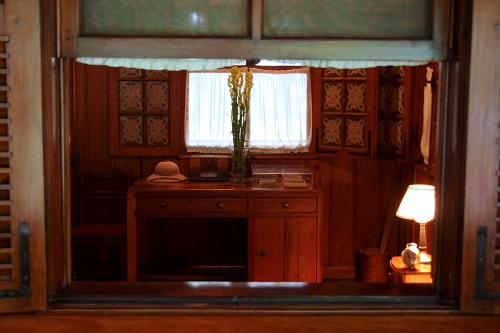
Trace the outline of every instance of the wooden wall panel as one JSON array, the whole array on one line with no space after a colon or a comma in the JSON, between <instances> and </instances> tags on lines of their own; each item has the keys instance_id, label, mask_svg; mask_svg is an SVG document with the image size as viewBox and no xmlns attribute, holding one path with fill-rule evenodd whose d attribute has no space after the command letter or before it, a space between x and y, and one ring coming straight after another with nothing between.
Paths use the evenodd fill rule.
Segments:
<instances>
[{"instance_id":1,"label":"wooden wall panel","mask_svg":"<svg viewBox=\"0 0 500 333\"><path fill-rule=\"evenodd\" d=\"M355 161L350 159L336 159L332 158L330 164L332 181L329 189L323 188L323 192L328 190L331 196L329 201L324 204L329 207L330 220L324 222L329 224L329 243L325 244L329 250L329 258L327 266L353 266L354 262L353 245L354 222L353 217L355 201L355 187L354 189L355 179L354 175L355 169Z\"/></svg>"},{"instance_id":2,"label":"wooden wall panel","mask_svg":"<svg viewBox=\"0 0 500 333\"><path fill-rule=\"evenodd\" d=\"M109 146L108 139L100 134L103 133L108 133L109 122L108 109L107 69L107 67L97 65L95 69L87 71L87 111L85 115L87 125L86 132L85 149L84 153L87 160L87 166L90 168L105 168L110 166L111 159L109 152Z\"/></svg>"},{"instance_id":3,"label":"wooden wall panel","mask_svg":"<svg viewBox=\"0 0 500 333\"><path fill-rule=\"evenodd\" d=\"M330 209L331 193L327 190L331 187L330 158L320 158L307 161L308 168L313 172L314 182L318 184L323 189L322 193L323 199L323 210L321 228L321 238L320 240L322 247L321 255L323 263L328 263L330 246L326 246L331 242L329 242L330 226Z\"/></svg>"},{"instance_id":4,"label":"wooden wall panel","mask_svg":"<svg viewBox=\"0 0 500 333\"><path fill-rule=\"evenodd\" d=\"M378 177L379 173L380 163L375 161L361 161L357 163L355 178L356 182L354 186L355 190L355 200L353 216L354 218L354 236L355 240L354 245L355 249L367 247L378 247L381 235L378 228L380 215L379 208L379 191L375 191L380 185L380 181Z\"/></svg>"}]
</instances>

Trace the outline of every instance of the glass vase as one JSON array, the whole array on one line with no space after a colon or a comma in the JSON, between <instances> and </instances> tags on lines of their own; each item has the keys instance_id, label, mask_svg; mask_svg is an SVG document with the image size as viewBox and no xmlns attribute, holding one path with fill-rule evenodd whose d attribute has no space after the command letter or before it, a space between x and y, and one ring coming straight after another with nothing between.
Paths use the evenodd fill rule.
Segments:
<instances>
[{"instance_id":1,"label":"glass vase","mask_svg":"<svg viewBox=\"0 0 500 333\"><path fill-rule=\"evenodd\" d=\"M246 183L246 171L247 173L246 164L246 157L250 147L236 148L231 145L230 150L231 150L232 162L230 173L232 177L232 182L236 184L242 184Z\"/></svg>"}]
</instances>

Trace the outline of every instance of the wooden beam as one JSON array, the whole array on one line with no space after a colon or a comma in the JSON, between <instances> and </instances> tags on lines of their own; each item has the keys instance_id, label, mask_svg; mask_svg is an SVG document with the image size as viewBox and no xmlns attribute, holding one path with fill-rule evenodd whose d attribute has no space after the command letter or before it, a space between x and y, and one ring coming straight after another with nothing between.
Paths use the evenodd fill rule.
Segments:
<instances>
[{"instance_id":1,"label":"wooden beam","mask_svg":"<svg viewBox=\"0 0 500 333\"><path fill-rule=\"evenodd\" d=\"M79 36L80 24L80 0L58 0L58 4L59 10L58 14L59 28L59 45L58 49L60 57L75 57L77 54L77 37Z\"/></svg>"},{"instance_id":2,"label":"wooden beam","mask_svg":"<svg viewBox=\"0 0 500 333\"><path fill-rule=\"evenodd\" d=\"M172 58L193 58L262 59L305 59L322 60L326 59L337 60L412 60L419 61L442 60L437 58L434 48L434 42L425 40L411 41L347 40L262 40L238 39L217 39L209 38L205 39L183 38L128 38L106 37L78 37L78 45L77 56L82 57Z\"/></svg>"},{"instance_id":3,"label":"wooden beam","mask_svg":"<svg viewBox=\"0 0 500 333\"><path fill-rule=\"evenodd\" d=\"M432 35L434 43L434 48L437 55L436 57L440 59L447 59L448 55L448 51L450 46L450 28L452 0L440 0L438 1L433 1L432 30Z\"/></svg>"},{"instance_id":4,"label":"wooden beam","mask_svg":"<svg viewBox=\"0 0 500 333\"><path fill-rule=\"evenodd\" d=\"M251 11L251 35L253 40L260 40L262 37L262 29L263 7L263 0L252 0L251 3L252 8Z\"/></svg>"}]
</instances>

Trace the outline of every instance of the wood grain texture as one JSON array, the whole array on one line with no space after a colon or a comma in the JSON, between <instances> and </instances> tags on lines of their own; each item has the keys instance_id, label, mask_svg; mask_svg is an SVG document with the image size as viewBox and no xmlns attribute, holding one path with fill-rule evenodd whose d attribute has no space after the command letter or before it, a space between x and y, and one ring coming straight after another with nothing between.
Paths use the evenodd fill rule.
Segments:
<instances>
[{"instance_id":1,"label":"wood grain texture","mask_svg":"<svg viewBox=\"0 0 500 333\"><path fill-rule=\"evenodd\" d=\"M60 23L60 38L62 42L60 52L62 57L75 57L77 53L77 38L80 32L79 16L80 16L80 0L67 0L58 2L59 7L59 15L57 19ZM44 13L54 8L54 2L51 0L44 0L45 4L52 7L51 9L47 8L44 9Z\"/></svg>"},{"instance_id":2,"label":"wood grain texture","mask_svg":"<svg viewBox=\"0 0 500 333\"><path fill-rule=\"evenodd\" d=\"M125 54L131 58L216 58L239 59L243 56L249 59L313 59L318 60L327 59L350 60L413 60L417 61L442 60L442 56L435 53L433 41L421 40L414 41L402 40L387 41L379 40L293 40L283 39L278 43L274 40L229 39L201 38L166 38L152 37L130 38L108 37L93 37L79 36L78 41L77 57L121 57Z\"/></svg>"},{"instance_id":3,"label":"wood grain texture","mask_svg":"<svg viewBox=\"0 0 500 333\"><path fill-rule=\"evenodd\" d=\"M12 155L10 166L13 171L10 176L10 184L15 184L10 193L10 199L13 203L11 214L16 218L12 221L29 223L30 231L30 254L31 286L33 297L22 299L0 299L0 311L11 312L24 308L28 310L46 309L46 282L47 277L45 253L45 226L44 167L42 123L42 83L41 68L40 11L39 2L34 0L22 1L5 0L5 32L10 38L7 51L11 54L9 61L9 67L10 71L7 80L10 87L9 100L11 107L9 111L10 124L9 131L12 138L9 144ZM13 281L13 287L17 289L21 281ZM20 253L15 250L14 261L19 258ZM17 223L13 224L12 231L17 232ZM27 193L38 193L36 196L27 195ZM16 241L13 246L18 246Z\"/></svg>"},{"instance_id":4,"label":"wood grain texture","mask_svg":"<svg viewBox=\"0 0 500 333\"><path fill-rule=\"evenodd\" d=\"M463 294L462 303L466 309L476 311L481 310L489 312L500 313L500 306L492 302L480 302L474 299L474 289L466 286L474 284L475 278L474 274L476 265L475 251L477 238L477 227L482 226L488 226L488 253L492 253L487 259L487 266L492 267L494 258L493 253L495 246L494 234L497 230L496 220L498 220L498 196L499 143L500 105L500 59L497 52L500 47L500 2L493 0L475 0L473 9L472 48L475 52L471 55L469 109L467 145L467 160L466 187L464 215L465 231L462 273L462 288ZM493 271L486 271L486 290L494 290Z\"/></svg>"},{"instance_id":5,"label":"wood grain texture","mask_svg":"<svg viewBox=\"0 0 500 333\"><path fill-rule=\"evenodd\" d=\"M328 332L387 332L413 332L417 333L424 332L457 333L466 332L493 332L500 323L500 317L481 317L449 315L416 315L409 318L396 314L376 315L341 315L337 314L325 315L251 315L176 316L166 315L145 315L141 316L127 315L115 315L109 313L98 315L61 315L53 314L5 316L0 316L0 321L3 329L10 333L43 333L47 332L56 333L63 332L82 333L86 332L99 333L131 332L138 333L162 332L175 333L201 332L208 333L214 332L223 333L268 332L309 332L313 333Z\"/></svg>"}]
</instances>

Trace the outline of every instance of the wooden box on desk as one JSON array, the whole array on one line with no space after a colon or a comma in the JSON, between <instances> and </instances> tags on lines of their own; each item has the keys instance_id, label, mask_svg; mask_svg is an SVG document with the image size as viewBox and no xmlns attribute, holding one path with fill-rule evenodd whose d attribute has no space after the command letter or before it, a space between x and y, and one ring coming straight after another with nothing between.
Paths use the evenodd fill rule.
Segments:
<instances>
[{"instance_id":1,"label":"wooden box on desk","mask_svg":"<svg viewBox=\"0 0 500 333\"><path fill-rule=\"evenodd\" d=\"M416 268L407 268L402 261L401 256L393 257L390 262L391 272L390 271L391 282L402 283L432 283L431 268L431 264L419 264L414 267Z\"/></svg>"}]
</instances>

